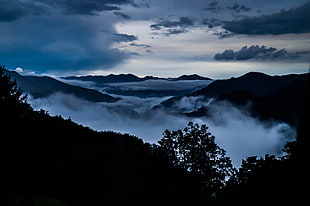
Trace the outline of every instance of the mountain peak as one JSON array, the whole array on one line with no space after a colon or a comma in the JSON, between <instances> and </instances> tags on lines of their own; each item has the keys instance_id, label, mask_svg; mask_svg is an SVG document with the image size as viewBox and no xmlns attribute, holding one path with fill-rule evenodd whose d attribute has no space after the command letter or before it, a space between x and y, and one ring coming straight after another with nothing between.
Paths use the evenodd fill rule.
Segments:
<instances>
[{"instance_id":1,"label":"mountain peak","mask_svg":"<svg viewBox=\"0 0 310 206\"><path fill-rule=\"evenodd\" d=\"M203 77L199 75L195 74L190 74L192 75L184 75L180 76L177 78L175 79L180 80L213 80L207 77Z\"/></svg>"},{"instance_id":2,"label":"mountain peak","mask_svg":"<svg viewBox=\"0 0 310 206\"><path fill-rule=\"evenodd\" d=\"M271 77L271 76L261 72L249 72L245 74L239 77L242 78L246 78L244 77L248 78L252 78L267 77Z\"/></svg>"}]
</instances>

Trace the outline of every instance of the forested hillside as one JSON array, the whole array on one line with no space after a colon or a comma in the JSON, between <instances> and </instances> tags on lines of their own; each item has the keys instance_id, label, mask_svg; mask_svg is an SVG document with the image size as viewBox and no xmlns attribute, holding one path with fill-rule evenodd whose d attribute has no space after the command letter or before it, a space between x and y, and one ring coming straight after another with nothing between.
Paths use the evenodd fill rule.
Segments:
<instances>
[{"instance_id":1,"label":"forested hillside","mask_svg":"<svg viewBox=\"0 0 310 206\"><path fill-rule=\"evenodd\" d=\"M168 165L156 152L155 147L134 136L112 132L98 132L77 124L68 119L57 116L52 117L44 110L34 111L26 101L26 97L22 95L22 90L4 73L5 69L1 67L0 78L1 148L1 166L2 174L1 179L2 197L0 201L0 205L102 205L109 201L118 202L135 201L133 202L175 200L186 193L185 199L193 198L197 194L191 185L196 183L182 171L176 170ZM59 202L54 204L49 202Z\"/></svg>"},{"instance_id":2,"label":"forested hillside","mask_svg":"<svg viewBox=\"0 0 310 206\"><path fill-rule=\"evenodd\" d=\"M27 97L22 95L22 91L10 77L5 74L5 68L1 65L0 74L1 153L0 159L1 165L1 205L102 205L109 203L170 203L174 205L178 203L190 203L195 206L201 203L211 204L226 203L245 203L249 204L270 201L281 203L288 201L304 201L306 197L303 193L308 189L304 183L308 177L306 173L306 150L309 136L307 123L309 118L308 97L305 103L298 130L298 137L296 142L289 142L284 149L287 155L277 158L269 154L263 158L249 157L243 161L242 167L238 169L232 168L229 157L225 156L225 151L217 146L214 141L215 137L210 134L207 127L189 123L188 127L183 130L171 131L165 131L163 139L156 145L151 145L132 135L112 132L99 132L77 124L60 116L51 116L44 110L34 111L27 102Z\"/></svg>"}]
</instances>

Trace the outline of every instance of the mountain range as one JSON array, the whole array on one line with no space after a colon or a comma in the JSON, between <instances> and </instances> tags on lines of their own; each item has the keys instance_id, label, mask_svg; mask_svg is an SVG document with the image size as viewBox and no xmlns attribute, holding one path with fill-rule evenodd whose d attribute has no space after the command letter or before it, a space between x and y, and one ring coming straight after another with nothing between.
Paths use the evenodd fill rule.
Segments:
<instances>
[{"instance_id":1,"label":"mountain range","mask_svg":"<svg viewBox=\"0 0 310 206\"><path fill-rule=\"evenodd\" d=\"M221 101L228 101L239 107L251 107L250 112L252 115L263 120L272 119L283 121L292 125L297 125L305 95L305 92L309 77L309 73L299 74L291 74L279 76L273 76L257 72L249 72L239 77L235 77L227 79L215 80L197 75L183 75L177 78L163 78L148 76L142 78L131 74L126 74L102 76L75 76L63 77L58 80L54 78L45 76L23 76L11 70L9 74L25 92L30 94L34 98L39 98L46 97L56 92L75 95L77 97L93 102L104 102L111 103L116 102L121 99L125 99L131 96L143 99L151 97L156 98L166 97L167 98L152 107L153 111L160 108L170 112L177 113L193 117L208 116L209 108L207 101L212 105L216 104ZM204 104L190 111L183 112L176 106L183 98L197 99ZM136 108L126 108L130 109L134 110ZM88 82L92 84L84 84Z\"/></svg>"},{"instance_id":2,"label":"mountain range","mask_svg":"<svg viewBox=\"0 0 310 206\"><path fill-rule=\"evenodd\" d=\"M301 110L305 98L305 94L309 79L309 73L301 74L293 74L278 76L271 76L266 74L255 72L250 72L239 77L221 80L217 80L211 83L207 86L191 94L184 96L188 98L197 97L202 97L202 101L207 101L211 99L215 99L210 104L216 104L220 101L228 101L239 107L250 105L252 115L262 119L274 119L283 121L293 125L298 125L298 120L301 114ZM156 108L161 107L168 108L172 110L174 105L184 97L174 97L167 100L156 106ZM203 106L186 115L195 116L202 116L208 114L208 106Z\"/></svg>"},{"instance_id":3,"label":"mountain range","mask_svg":"<svg viewBox=\"0 0 310 206\"><path fill-rule=\"evenodd\" d=\"M54 93L59 92L67 94L72 94L80 98L91 101L98 102L114 102L118 100L118 99L106 94L103 94L93 89L85 88L64 83L51 77L45 76L23 76L14 71L7 71L8 75L10 75L12 79L16 80L18 86L21 87L24 92L30 94L34 98L39 98L46 97Z\"/></svg>"},{"instance_id":4,"label":"mountain range","mask_svg":"<svg viewBox=\"0 0 310 206\"><path fill-rule=\"evenodd\" d=\"M184 80L212 80L211 78L205 77L200 76L196 74L188 75L183 75L176 78L164 78L149 76L142 77L142 78L132 74L121 74L117 75L111 74L110 75L104 76L94 76L90 75L84 76L72 76L62 77L63 79L70 80L75 80L88 81L95 82L97 86L100 86L106 84L113 83L134 82L141 82L147 80L169 80L173 81Z\"/></svg>"},{"instance_id":5,"label":"mountain range","mask_svg":"<svg viewBox=\"0 0 310 206\"><path fill-rule=\"evenodd\" d=\"M287 155L283 156L278 159L266 153L265 158L250 157L242 161L242 167L236 170L236 175L232 174L224 188L216 191L210 200L202 191L203 178L192 171L184 170L169 163L166 151L158 145L146 143L137 137L127 134L103 131L96 131L73 122L70 118L64 119L60 116L51 116L43 110L35 111L24 99L16 88L0 68L0 91L1 135L3 143L0 153L2 169L1 184L1 205L70 205L74 206L85 205L99 205L107 202L122 203L160 203L175 204L188 202L193 205L200 204L217 205L221 203L238 204L261 201L278 202L276 203L305 201L307 197L305 193L304 184L308 176L306 167L309 130L308 126L309 112L309 98L307 91L309 87L309 74L271 76L260 73L249 73L236 78L209 82L206 86L191 93L159 102L157 106L169 111L184 98L201 101L208 103L194 111L183 115L208 115L208 105L228 101L241 107L250 100L256 110L263 109L264 112L278 108L284 114L291 113L297 115L292 108L303 110L298 127L298 134L296 142L288 142L285 148ZM56 88L58 92L80 95L79 91L94 91L86 88L71 86L49 77L32 77L16 75L17 73L7 72L20 85L24 85L29 93L39 91L37 98L44 98L46 94L53 98L52 88ZM183 132L191 132L191 137L198 137L208 131L187 129ZM165 131L167 135L182 135L182 129L174 132ZM244 127L237 131L235 127L231 133L239 135L243 132ZM119 99L105 104L116 105L123 100ZM251 133L247 138L254 142L252 128ZM86 105L96 105L100 101L88 99L95 103ZM255 83L257 76L265 80ZM241 145L246 143L232 139ZM213 188L206 185L207 191ZM126 118L121 118L122 124ZM259 88L265 85L264 90Z\"/></svg>"}]
</instances>

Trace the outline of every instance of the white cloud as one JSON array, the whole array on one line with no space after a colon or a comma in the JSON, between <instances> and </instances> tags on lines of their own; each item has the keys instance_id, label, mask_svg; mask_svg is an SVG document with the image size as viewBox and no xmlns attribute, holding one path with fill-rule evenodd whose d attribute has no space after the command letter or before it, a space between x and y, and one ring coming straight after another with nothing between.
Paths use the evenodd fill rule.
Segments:
<instances>
[{"instance_id":1,"label":"white cloud","mask_svg":"<svg viewBox=\"0 0 310 206\"><path fill-rule=\"evenodd\" d=\"M183 90L197 88L207 86L210 82L211 84L212 80L184 80L174 81L166 80L162 80L158 79L160 80L146 80L142 82L119 83L113 83L108 85L114 87L117 87L123 90L149 90L147 89L156 90L175 90L175 91L179 90Z\"/></svg>"},{"instance_id":2,"label":"white cloud","mask_svg":"<svg viewBox=\"0 0 310 206\"><path fill-rule=\"evenodd\" d=\"M155 143L162 138L162 134L166 129L171 130L183 129L189 121L205 124L209 127L209 131L216 137L216 141L221 147L227 151L227 155L231 157L235 166L239 167L242 159L252 155L262 156L267 153L272 154L280 154L285 142L295 138L294 129L283 123L273 122L261 122L250 116L245 112L227 103L223 103L210 107L212 116L199 118L191 118L180 115L174 114L163 109L151 110L147 110L163 99L154 98L152 99L129 98L113 103L98 104L79 99L75 96L56 93L46 98L36 99L30 99L29 102L35 109L43 109L47 111L52 115L60 115L65 118L69 118L78 123L100 131L105 130L132 134L150 143ZM189 108L207 103L198 98L188 101L180 100L180 108L187 106Z\"/></svg>"},{"instance_id":3,"label":"white cloud","mask_svg":"<svg viewBox=\"0 0 310 206\"><path fill-rule=\"evenodd\" d=\"M295 130L285 123L277 122L269 122L271 121L262 122L254 118L247 113L247 109L243 108L237 108L227 102L222 102L210 107L211 118L207 120L207 124L209 127L211 132L216 138L216 142L227 151L227 155L231 157L235 165L240 166L241 164L241 159L250 156L263 156L266 154L270 154L281 155L283 147L287 141L295 140Z\"/></svg>"}]
</instances>

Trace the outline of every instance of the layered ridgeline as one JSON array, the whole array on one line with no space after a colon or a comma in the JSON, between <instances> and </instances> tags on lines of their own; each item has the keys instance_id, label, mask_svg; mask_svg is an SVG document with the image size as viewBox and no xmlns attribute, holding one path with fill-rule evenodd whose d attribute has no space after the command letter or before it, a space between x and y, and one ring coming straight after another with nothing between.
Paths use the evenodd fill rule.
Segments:
<instances>
[{"instance_id":1,"label":"layered ridgeline","mask_svg":"<svg viewBox=\"0 0 310 206\"><path fill-rule=\"evenodd\" d=\"M35 111L27 102L27 98L13 80L6 74L13 74L7 71L1 65L0 72L0 92L1 152L0 159L2 171L1 180L1 194L0 205L101 205L109 203L131 202L133 203L173 201L181 201L182 195L187 200L201 200L199 193L200 188L198 179L192 177L182 170L172 167L156 147L132 135L113 132L97 132L60 116L51 116L44 110ZM37 88L38 82L29 81L37 78L28 78L26 82L31 83L32 88ZM43 80L55 81L44 77ZM74 86L74 91L82 91L75 88ZM25 78L18 76L14 73L17 78Z\"/></svg>"},{"instance_id":2,"label":"layered ridgeline","mask_svg":"<svg viewBox=\"0 0 310 206\"><path fill-rule=\"evenodd\" d=\"M176 78L162 78L150 76L142 77L138 77L132 74L121 74L117 75L112 74L105 76L76 76L62 77L62 79L67 80L68 83L73 83L82 82L87 83L100 90L113 95L133 96L143 98L155 97L176 96L181 96L192 93L197 90L203 87L212 81L212 79L205 77L200 76L196 74L188 75L183 75Z\"/></svg>"},{"instance_id":3,"label":"layered ridgeline","mask_svg":"<svg viewBox=\"0 0 310 206\"><path fill-rule=\"evenodd\" d=\"M177 78L163 78L148 76L142 78L131 74L127 74L100 76L75 76L63 77L58 80L50 77L34 76L24 76L12 71L8 72L21 88L33 98L44 98L56 93L69 94L73 95L78 98L94 102L102 102L109 103L110 110L116 109L124 115L129 114L136 116L142 111L161 109L169 113L182 114L189 117L208 117L211 108L221 102L226 101L232 104L242 110L246 110L249 114L262 120L273 120L287 123L293 126L297 126L305 96L305 91L309 74L294 74L278 76L272 76L256 72L251 72L235 78L215 80L197 75L184 75ZM142 100L155 98L147 101L133 102L131 97L136 97Z\"/></svg>"},{"instance_id":4,"label":"layered ridgeline","mask_svg":"<svg viewBox=\"0 0 310 206\"><path fill-rule=\"evenodd\" d=\"M220 103L220 102L227 101L241 109L245 110L255 117L259 118L262 120L271 120L282 121L297 126L302 111L302 107L305 100L306 91L309 79L309 74L294 74L279 76L272 76L256 72L251 72L236 78L233 78L220 80L216 80L205 87L191 94L183 96L170 98L154 108L165 108L171 111L180 112L180 110L178 102L183 101L187 99L191 100L195 99L200 102L206 102L209 104L202 104L196 103L196 107L191 110L183 111L184 114L194 117L208 116L209 108Z\"/></svg>"},{"instance_id":5,"label":"layered ridgeline","mask_svg":"<svg viewBox=\"0 0 310 206\"><path fill-rule=\"evenodd\" d=\"M7 71L6 73L11 76L11 78L16 80L18 86L22 88L24 93L28 93L34 98L38 98L47 97L54 93L72 94L79 98L95 102L114 102L118 99L109 95L101 93L95 90L81 87L77 86L70 85L55 79L47 76L23 76L14 71Z\"/></svg>"}]
</instances>

